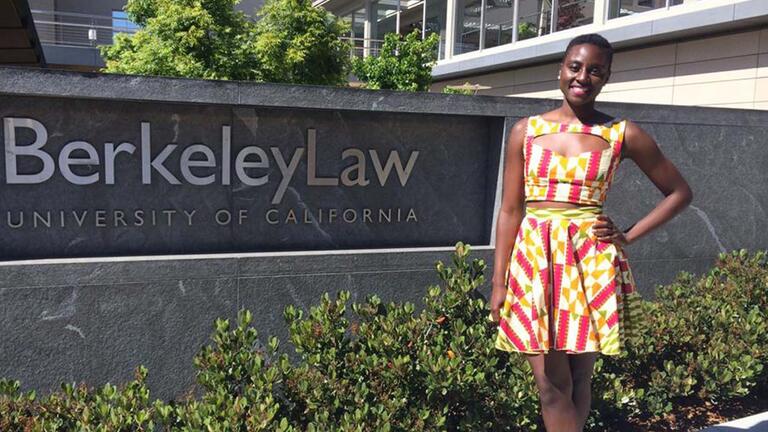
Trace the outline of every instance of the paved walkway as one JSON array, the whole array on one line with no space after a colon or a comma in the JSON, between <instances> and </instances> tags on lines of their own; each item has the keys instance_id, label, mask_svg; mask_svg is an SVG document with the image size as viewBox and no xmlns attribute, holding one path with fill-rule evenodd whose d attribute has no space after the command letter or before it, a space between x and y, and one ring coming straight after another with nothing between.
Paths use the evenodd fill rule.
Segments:
<instances>
[{"instance_id":1,"label":"paved walkway","mask_svg":"<svg viewBox=\"0 0 768 432\"><path fill-rule=\"evenodd\" d=\"M700 432L737 432L741 431L758 432L768 432L768 412L758 414L718 425L709 427L701 430Z\"/></svg>"}]
</instances>

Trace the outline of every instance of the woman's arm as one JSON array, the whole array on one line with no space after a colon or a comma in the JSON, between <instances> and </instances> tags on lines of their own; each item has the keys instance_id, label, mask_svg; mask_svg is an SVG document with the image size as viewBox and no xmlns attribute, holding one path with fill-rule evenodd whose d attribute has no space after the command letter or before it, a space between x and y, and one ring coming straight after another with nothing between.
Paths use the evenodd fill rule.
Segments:
<instances>
[{"instance_id":1,"label":"woman's arm","mask_svg":"<svg viewBox=\"0 0 768 432\"><path fill-rule=\"evenodd\" d=\"M604 237L600 234L610 234L601 230L612 223L599 222L594 225L595 232L600 240L616 241L626 244L630 244L670 220L688 206L692 199L692 192L688 184L674 165L663 155L654 139L634 123L628 121L626 128L624 144L626 153L665 196L650 213L636 222L625 234L618 233L614 234L615 238Z\"/></svg>"},{"instance_id":2,"label":"woman's arm","mask_svg":"<svg viewBox=\"0 0 768 432\"><path fill-rule=\"evenodd\" d=\"M494 262L492 285L492 293L490 303L491 316L494 321L498 322L500 318L499 314L506 297L506 291L505 274L508 260L511 253L520 224L524 216L524 166L523 151L524 139L527 127L527 117L514 124L509 135L506 147L502 185L502 197L500 209L497 220Z\"/></svg>"}]
</instances>

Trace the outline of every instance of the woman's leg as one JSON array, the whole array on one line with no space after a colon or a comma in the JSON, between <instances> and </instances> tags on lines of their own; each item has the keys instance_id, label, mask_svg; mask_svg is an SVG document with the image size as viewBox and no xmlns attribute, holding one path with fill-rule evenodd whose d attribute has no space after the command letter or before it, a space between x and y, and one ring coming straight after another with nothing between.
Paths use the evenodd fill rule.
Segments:
<instances>
[{"instance_id":1,"label":"woman's leg","mask_svg":"<svg viewBox=\"0 0 768 432\"><path fill-rule=\"evenodd\" d=\"M568 355L573 385L573 393L572 398L574 405L579 417L579 430L582 430L590 413L591 405L591 379L594 368L594 365L598 355L597 353L584 353L582 354L576 354Z\"/></svg>"},{"instance_id":2,"label":"woman's leg","mask_svg":"<svg viewBox=\"0 0 768 432\"><path fill-rule=\"evenodd\" d=\"M573 402L573 384L568 356L564 351L553 351L546 354L528 355L526 357L532 368L539 393L542 410L542 414L547 432L580 432L580 414Z\"/></svg>"}]
</instances>

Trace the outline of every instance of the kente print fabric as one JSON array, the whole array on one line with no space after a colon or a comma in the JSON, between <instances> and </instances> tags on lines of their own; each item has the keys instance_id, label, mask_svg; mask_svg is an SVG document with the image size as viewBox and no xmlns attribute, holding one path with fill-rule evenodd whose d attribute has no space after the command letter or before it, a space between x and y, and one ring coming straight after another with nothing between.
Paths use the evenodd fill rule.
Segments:
<instances>
[{"instance_id":1,"label":"kente print fabric","mask_svg":"<svg viewBox=\"0 0 768 432\"><path fill-rule=\"evenodd\" d=\"M606 355L616 355L621 352L624 340L633 327L640 300L626 254L621 247L609 242L598 241L592 230L619 160L625 122L609 126L561 125L534 117L530 121L524 149L527 176L534 174L536 183L529 188L542 195L526 196L527 201L535 199L599 204L574 208L526 208L507 267L507 293L501 316L495 346L500 350L523 352L532 354L545 353L552 349L571 353L600 352ZM603 151L586 152L573 157L562 156L534 144L531 137L560 132L591 133L605 137L611 147ZM530 186L526 178L526 192Z\"/></svg>"},{"instance_id":2,"label":"kente print fabric","mask_svg":"<svg viewBox=\"0 0 768 432\"><path fill-rule=\"evenodd\" d=\"M599 206L603 204L614 173L620 162L620 154L626 121L617 122L609 126L601 125L564 124L545 120L539 116L529 117L524 146L525 170L525 177L524 181L526 201L536 200L557 201ZM609 147L603 150L587 151L573 157L567 157L541 146L533 141L539 136L557 133L578 133L589 134L601 137L609 143Z\"/></svg>"}]
</instances>

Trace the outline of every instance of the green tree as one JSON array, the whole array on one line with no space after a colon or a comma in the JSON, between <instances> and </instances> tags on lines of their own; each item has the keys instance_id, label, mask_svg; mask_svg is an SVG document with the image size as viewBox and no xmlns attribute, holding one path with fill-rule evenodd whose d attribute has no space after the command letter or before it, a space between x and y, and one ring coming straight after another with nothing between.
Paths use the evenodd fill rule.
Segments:
<instances>
[{"instance_id":1,"label":"green tree","mask_svg":"<svg viewBox=\"0 0 768 432\"><path fill-rule=\"evenodd\" d=\"M271 82L333 85L346 84L350 65L350 45L339 38L349 32L348 25L332 14L321 8L312 7L311 0L268 0L258 13L261 18L256 25L257 30L256 55L260 62L263 80Z\"/></svg>"},{"instance_id":2,"label":"green tree","mask_svg":"<svg viewBox=\"0 0 768 432\"><path fill-rule=\"evenodd\" d=\"M349 69L349 45L339 39L349 29L342 21L322 9L312 7L310 0L268 0L259 13L261 20L257 23L233 8L241 0L129 0L125 9L131 19L142 28L134 35L118 34L113 46L101 46L101 52L106 61L105 72L152 75L177 76L197 78L247 80L303 84L317 84L334 85L345 83Z\"/></svg>"},{"instance_id":3,"label":"green tree","mask_svg":"<svg viewBox=\"0 0 768 432\"><path fill-rule=\"evenodd\" d=\"M255 25L242 13L233 8L240 0L129 0L125 8L129 18L142 28L133 35L117 34L113 46L101 46L101 52L106 62L105 72L136 74L174 76L215 79L260 80L262 76L258 59L254 54L256 38Z\"/></svg>"},{"instance_id":4,"label":"green tree","mask_svg":"<svg viewBox=\"0 0 768 432\"><path fill-rule=\"evenodd\" d=\"M438 35L434 33L429 35L426 39L421 40L421 33L417 30L407 35L403 38L393 33L386 34L380 52L378 56L369 56L362 59L356 58L353 62L353 72L361 81L365 82L367 88L374 89L389 89L411 91L427 91L432 81L431 70L437 60L437 46L439 39Z\"/></svg>"}]
</instances>

